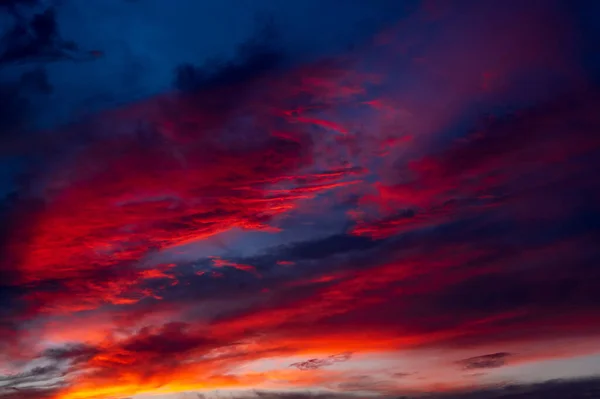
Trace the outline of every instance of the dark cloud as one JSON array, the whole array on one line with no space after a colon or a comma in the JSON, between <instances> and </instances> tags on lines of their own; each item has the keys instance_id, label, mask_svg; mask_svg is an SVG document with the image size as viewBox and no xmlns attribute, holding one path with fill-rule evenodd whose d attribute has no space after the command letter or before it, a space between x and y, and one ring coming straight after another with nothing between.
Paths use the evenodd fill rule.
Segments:
<instances>
[{"instance_id":1,"label":"dark cloud","mask_svg":"<svg viewBox=\"0 0 600 399\"><path fill-rule=\"evenodd\" d=\"M240 396L239 399L352 399L356 397L355 395L339 393L323 393L301 392L280 392L258 391L253 392L255 393L245 396Z\"/></svg>"},{"instance_id":2,"label":"dark cloud","mask_svg":"<svg viewBox=\"0 0 600 399\"><path fill-rule=\"evenodd\" d=\"M597 396L600 391L600 381L596 378L573 380L553 380L542 383L533 384L529 385L525 384L520 385L507 383L501 384L501 387L486 389L478 389L471 391L455 393L439 394L433 394L428 397L432 398L457 399L488 399L500 397L510 399L530 399L544 398L552 399L567 398L582 399Z\"/></svg>"},{"instance_id":3,"label":"dark cloud","mask_svg":"<svg viewBox=\"0 0 600 399\"><path fill-rule=\"evenodd\" d=\"M291 364L291 367L295 367L301 370L312 370L317 369L335 364L335 363L348 361L351 358L352 354L351 352L347 352L329 356L330 357L318 359L311 359L297 363Z\"/></svg>"},{"instance_id":4,"label":"dark cloud","mask_svg":"<svg viewBox=\"0 0 600 399\"><path fill-rule=\"evenodd\" d=\"M287 57L276 41L278 33L273 19L268 19L261 21L257 19L258 28L252 36L238 47L235 58L228 60L210 60L200 67L192 64L183 64L178 66L175 71L174 86L184 92L190 92L224 86L237 85L255 80L279 68Z\"/></svg>"},{"instance_id":5,"label":"dark cloud","mask_svg":"<svg viewBox=\"0 0 600 399\"><path fill-rule=\"evenodd\" d=\"M40 399L53 398L60 393L60 389L55 389L51 388L47 389L41 388L25 388L21 389L17 388L0 388L0 398L5 399Z\"/></svg>"},{"instance_id":6,"label":"dark cloud","mask_svg":"<svg viewBox=\"0 0 600 399\"><path fill-rule=\"evenodd\" d=\"M503 352L489 354L473 357L461 360L456 363L466 370L496 368L504 366L507 362L507 358L511 357L513 355L511 353Z\"/></svg>"},{"instance_id":7,"label":"dark cloud","mask_svg":"<svg viewBox=\"0 0 600 399\"><path fill-rule=\"evenodd\" d=\"M155 332L148 328L144 328L134 337L123 343L122 348L127 351L139 354L150 353L159 356L167 356L190 351L200 347L210 347L215 346L215 342L201 336L187 335L186 330L189 326L182 323L170 323L163 326L160 330Z\"/></svg>"},{"instance_id":8,"label":"dark cloud","mask_svg":"<svg viewBox=\"0 0 600 399\"><path fill-rule=\"evenodd\" d=\"M72 363L78 363L87 361L98 353L98 349L94 347L82 344L74 344L61 347L51 348L45 351L42 356L47 359L57 362L66 361Z\"/></svg>"},{"instance_id":9,"label":"dark cloud","mask_svg":"<svg viewBox=\"0 0 600 399\"><path fill-rule=\"evenodd\" d=\"M74 41L62 39L59 29L55 8L51 6L42 11L36 13L28 20L18 12L17 4L28 6L40 6L35 2L11 2L6 4L15 18L15 24L11 31L4 37L2 43L3 51L0 55L0 65L6 65L36 62L43 63L64 60L92 60L100 53L82 51Z\"/></svg>"},{"instance_id":10,"label":"dark cloud","mask_svg":"<svg viewBox=\"0 0 600 399\"><path fill-rule=\"evenodd\" d=\"M290 278L301 280L303 278L317 278L321 276L333 274L342 269L360 268L366 258L381 255L383 260L388 247L396 245L390 240L379 240L368 237L359 237L347 234L336 234L318 239L297 242L267 249L265 256L257 258L259 262L267 258L271 260L298 263L304 266L298 270L292 268L292 273L296 272L302 275L293 274ZM326 261L329 265L328 269L324 270L320 265Z\"/></svg>"},{"instance_id":11,"label":"dark cloud","mask_svg":"<svg viewBox=\"0 0 600 399\"><path fill-rule=\"evenodd\" d=\"M3 0L0 2L0 6L10 9L20 5L31 6L35 5L39 3L39 0Z\"/></svg>"},{"instance_id":12,"label":"dark cloud","mask_svg":"<svg viewBox=\"0 0 600 399\"><path fill-rule=\"evenodd\" d=\"M334 255L365 251L381 244L381 242L367 237L360 237L343 234L338 234L323 238L308 241L289 244L273 250L272 254L282 260L295 261L323 259Z\"/></svg>"},{"instance_id":13,"label":"dark cloud","mask_svg":"<svg viewBox=\"0 0 600 399\"><path fill-rule=\"evenodd\" d=\"M368 375L358 375L351 377L346 381L338 385L339 389L345 392L385 392L394 391L397 386L396 381L383 379Z\"/></svg>"}]
</instances>

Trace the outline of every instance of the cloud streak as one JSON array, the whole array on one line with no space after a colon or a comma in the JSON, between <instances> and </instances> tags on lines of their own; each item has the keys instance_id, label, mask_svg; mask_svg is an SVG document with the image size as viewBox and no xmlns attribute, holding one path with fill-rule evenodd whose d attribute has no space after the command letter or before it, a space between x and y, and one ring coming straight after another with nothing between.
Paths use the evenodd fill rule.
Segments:
<instances>
[{"instance_id":1,"label":"cloud streak","mask_svg":"<svg viewBox=\"0 0 600 399\"><path fill-rule=\"evenodd\" d=\"M476 369L484 369L501 367L506 364L506 359L512 355L510 353L502 352L497 352L499 353L488 354L461 360L457 363L467 370Z\"/></svg>"}]
</instances>

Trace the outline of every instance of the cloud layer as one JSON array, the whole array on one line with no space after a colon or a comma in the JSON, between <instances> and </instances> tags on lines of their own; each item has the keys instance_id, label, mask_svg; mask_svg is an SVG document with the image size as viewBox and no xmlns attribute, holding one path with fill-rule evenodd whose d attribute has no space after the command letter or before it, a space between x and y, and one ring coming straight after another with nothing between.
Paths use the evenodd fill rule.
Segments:
<instances>
[{"instance_id":1,"label":"cloud layer","mask_svg":"<svg viewBox=\"0 0 600 399\"><path fill-rule=\"evenodd\" d=\"M578 11L560 2L513 4L465 1L451 8L433 0L409 9L351 48L316 57L297 56L278 41L276 20L238 47L234 58L200 64L184 63L173 68L173 90L96 113L90 117L44 131L25 129L14 112L0 115L6 154L27 164L0 207L0 398L46 397L55 399L122 398L148 394L210 394L214 389L256 390L255 397L307 397L304 392L320 389L313 397L388 396L492 386L504 381L502 370L539 364L541 375L551 377L545 362L558 359L567 362L599 351L600 274L599 270L600 186L596 177L600 157L600 95L587 59ZM16 93L50 90L43 70L6 87Z\"/></svg>"}]
</instances>

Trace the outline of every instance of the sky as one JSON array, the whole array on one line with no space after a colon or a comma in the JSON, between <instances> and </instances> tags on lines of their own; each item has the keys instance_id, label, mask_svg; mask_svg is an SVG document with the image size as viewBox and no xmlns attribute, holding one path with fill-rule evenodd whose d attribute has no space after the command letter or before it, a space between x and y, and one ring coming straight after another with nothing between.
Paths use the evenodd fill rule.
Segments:
<instances>
[{"instance_id":1,"label":"sky","mask_svg":"<svg viewBox=\"0 0 600 399\"><path fill-rule=\"evenodd\" d=\"M0 0L0 399L210 399L217 398L320 399L486 396L508 388L558 392L600 386L600 141L599 3L592 1L496 0L307 0L295 3L277 0Z\"/></svg>"}]
</instances>

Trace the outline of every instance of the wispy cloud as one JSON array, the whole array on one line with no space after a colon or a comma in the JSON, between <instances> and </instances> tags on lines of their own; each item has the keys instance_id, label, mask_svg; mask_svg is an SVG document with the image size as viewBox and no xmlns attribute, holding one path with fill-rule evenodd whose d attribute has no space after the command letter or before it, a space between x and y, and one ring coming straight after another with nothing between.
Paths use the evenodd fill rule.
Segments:
<instances>
[{"instance_id":1,"label":"wispy cloud","mask_svg":"<svg viewBox=\"0 0 600 399\"><path fill-rule=\"evenodd\" d=\"M175 63L172 91L96 113L85 120L42 132L26 130L29 108L17 101L10 112L0 115L5 153L27 161L28 168L0 207L0 382L2 398L102 399L150 394L209 393L213 389L256 390L255 397L340 398L370 394L383 397L437 391L455 391L487 386L515 364L598 352L600 276L597 267L600 187L597 183L600 97L578 46L578 16L562 3L512 5L466 2L451 8L429 2L395 17L396 23L377 22L380 32L369 40L357 40L353 49L300 57L282 39L286 26L273 20L219 62ZM7 100L52 95L42 68L7 85ZM216 254L211 243L227 238ZM318 388L327 392L313 395L305 392Z\"/></svg>"}]
</instances>

